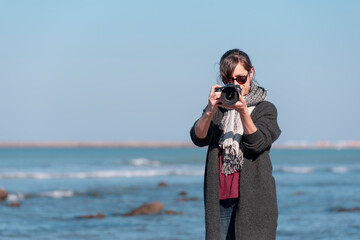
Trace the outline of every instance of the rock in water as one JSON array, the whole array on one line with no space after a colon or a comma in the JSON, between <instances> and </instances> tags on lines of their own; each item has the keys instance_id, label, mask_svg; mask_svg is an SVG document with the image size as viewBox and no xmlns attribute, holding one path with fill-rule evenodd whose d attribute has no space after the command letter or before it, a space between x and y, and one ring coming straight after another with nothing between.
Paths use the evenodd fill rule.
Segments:
<instances>
[{"instance_id":1,"label":"rock in water","mask_svg":"<svg viewBox=\"0 0 360 240\"><path fill-rule=\"evenodd\" d=\"M20 202L12 202L10 206L13 207L20 207Z\"/></svg>"},{"instance_id":2,"label":"rock in water","mask_svg":"<svg viewBox=\"0 0 360 240\"><path fill-rule=\"evenodd\" d=\"M183 212L181 211L170 210L166 210L165 213L165 214L170 215L183 215Z\"/></svg>"},{"instance_id":3,"label":"rock in water","mask_svg":"<svg viewBox=\"0 0 360 240\"><path fill-rule=\"evenodd\" d=\"M176 200L182 202L191 201L197 201L201 199L197 197L191 197L189 198L180 198Z\"/></svg>"},{"instance_id":4,"label":"rock in water","mask_svg":"<svg viewBox=\"0 0 360 240\"><path fill-rule=\"evenodd\" d=\"M0 201L4 201L8 196L8 192L4 189L0 189Z\"/></svg>"},{"instance_id":5,"label":"rock in water","mask_svg":"<svg viewBox=\"0 0 360 240\"><path fill-rule=\"evenodd\" d=\"M168 184L165 182L161 182L157 185L160 187L168 187Z\"/></svg>"},{"instance_id":6,"label":"rock in water","mask_svg":"<svg viewBox=\"0 0 360 240\"><path fill-rule=\"evenodd\" d=\"M105 218L105 215L101 213L99 213L94 217L99 218Z\"/></svg>"},{"instance_id":7,"label":"rock in water","mask_svg":"<svg viewBox=\"0 0 360 240\"><path fill-rule=\"evenodd\" d=\"M343 207L334 207L336 208L332 208L331 211L338 212L353 212L360 211L360 207L347 208Z\"/></svg>"},{"instance_id":8,"label":"rock in water","mask_svg":"<svg viewBox=\"0 0 360 240\"><path fill-rule=\"evenodd\" d=\"M96 218L101 219L106 217L103 213L99 213L95 215L84 215L79 218L88 219Z\"/></svg>"},{"instance_id":9,"label":"rock in water","mask_svg":"<svg viewBox=\"0 0 360 240\"><path fill-rule=\"evenodd\" d=\"M148 203L144 204L138 208L134 209L130 212L125 213L123 216L130 216L143 215L152 214L156 214L161 212L163 208L163 204L161 202L157 201L158 202Z\"/></svg>"}]
</instances>

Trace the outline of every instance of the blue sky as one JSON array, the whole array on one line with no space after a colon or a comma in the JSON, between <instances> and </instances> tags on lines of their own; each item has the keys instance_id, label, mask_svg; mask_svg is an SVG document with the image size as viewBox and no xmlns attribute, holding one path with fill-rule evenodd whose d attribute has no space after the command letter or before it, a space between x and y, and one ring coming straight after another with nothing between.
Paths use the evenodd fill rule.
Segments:
<instances>
[{"instance_id":1,"label":"blue sky","mask_svg":"<svg viewBox=\"0 0 360 240\"><path fill-rule=\"evenodd\" d=\"M206 105L210 87L217 82L219 59L224 52L233 48L239 48L248 53L255 68L257 81L268 90L268 99L277 106L279 115L278 119L282 132L278 143L327 140L333 141L350 140L360 140L360 98L358 94L360 87L360 3L356 1L138 1L6 1L0 0L0 133L0 141L189 141L189 130Z\"/></svg>"}]
</instances>

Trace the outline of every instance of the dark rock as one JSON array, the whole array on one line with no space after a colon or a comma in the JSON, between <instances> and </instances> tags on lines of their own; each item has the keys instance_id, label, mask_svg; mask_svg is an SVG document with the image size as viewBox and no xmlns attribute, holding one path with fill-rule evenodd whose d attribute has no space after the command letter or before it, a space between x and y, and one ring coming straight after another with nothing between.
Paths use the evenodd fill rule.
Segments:
<instances>
[{"instance_id":1,"label":"dark rock","mask_svg":"<svg viewBox=\"0 0 360 240\"><path fill-rule=\"evenodd\" d=\"M37 196L33 194L25 194L24 197L26 199L34 198Z\"/></svg>"},{"instance_id":2,"label":"dark rock","mask_svg":"<svg viewBox=\"0 0 360 240\"><path fill-rule=\"evenodd\" d=\"M187 192L185 191L183 191L179 193L179 196L187 196Z\"/></svg>"},{"instance_id":3,"label":"dark rock","mask_svg":"<svg viewBox=\"0 0 360 240\"><path fill-rule=\"evenodd\" d=\"M96 218L105 218L106 216L104 214L100 213L99 212L96 216Z\"/></svg>"},{"instance_id":4,"label":"dark rock","mask_svg":"<svg viewBox=\"0 0 360 240\"><path fill-rule=\"evenodd\" d=\"M103 215L105 214L99 213L94 217L99 218L104 218L107 216Z\"/></svg>"},{"instance_id":5,"label":"dark rock","mask_svg":"<svg viewBox=\"0 0 360 240\"><path fill-rule=\"evenodd\" d=\"M12 207L20 207L20 202L13 202L9 205Z\"/></svg>"},{"instance_id":6,"label":"dark rock","mask_svg":"<svg viewBox=\"0 0 360 240\"><path fill-rule=\"evenodd\" d=\"M165 182L161 182L157 185L160 187L168 187L168 184Z\"/></svg>"},{"instance_id":7,"label":"dark rock","mask_svg":"<svg viewBox=\"0 0 360 240\"><path fill-rule=\"evenodd\" d=\"M122 215L123 216L130 216L143 215L152 214L156 214L161 212L163 208L163 204L162 203L157 201L158 202L148 203L144 204L138 208L134 209L130 212L128 212Z\"/></svg>"},{"instance_id":8,"label":"dark rock","mask_svg":"<svg viewBox=\"0 0 360 240\"><path fill-rule=\"evenodd\" d=\"M86 219L91 219L95 218L100 219L107 217L103 214L101 213L99 213L95 215L85 215L81 216L81 218Z\"/></svg>"},{"instance_id":9,"label":"dark rock","mask_svg":"<svg viewBox=\"0 0 360 240\"><path fill-rule=\"evenodd\" d=\"M167 210L166 209L165 214L170 215L183 215L183 212L181 211Z\"/></svg>"},{"instance_id":10,"label":"dark rock","mask_svg":"<svg viewBox=\"0 0 360 240\"><path fill-rule=\"evenodd\" d=\"M7 199L5 198L7 198L9 194L8 193L5 189L0 189L0 201L3 201Z\"/></svg>"},{"instance_id":11,"label":"dark rock","mask_svg":"<svg viewBox=\"0 0 360 240\"><path fill-rule=\"evenodd\" d=\"M360 207L347 208L341 207L334 207L336 208L332 208L331 211L338 212L351 212L360 211Z\"/></svg>"},{"instance_id":12,"label":"dark rock","mask_svg":"<svg viewBox=\"0 0 360 240\"><path fill-rule=\"evenodd\" d=\"M179 201L183 201L181 202L192 201L197 201L201 199L197 197L191 197L189 198L180 198L176 200Z\"/></svg>"}]
</instances>

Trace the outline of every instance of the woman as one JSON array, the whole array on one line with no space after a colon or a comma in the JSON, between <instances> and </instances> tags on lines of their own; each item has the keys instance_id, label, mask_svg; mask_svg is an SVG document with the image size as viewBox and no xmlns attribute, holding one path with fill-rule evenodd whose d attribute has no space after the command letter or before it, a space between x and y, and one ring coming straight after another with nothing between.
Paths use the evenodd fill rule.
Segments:
<instances>
[{"instance_id":1,"label":"woman","mask_svg":"<svg viewBox=\"0 0 360 240\"><path fill-rule=\"evenodd\" d=\"M241 95L236 103L230 107L222 104L220 98L221 92L215 91L220 85L212 86L208 100L208 104L202 115L195 123L190 132L192 140L196 146L208 146L208 150L205 169L204 190L206 234L206 239L236 239L249 240L276 239L277 219L278 215L275 183L272 173L272 165L270 160L269 153L272 144L279 136L281 131L277 123L277 110L273 104L265 100L266 92L263 88L256 85L253 81L254 69L247 54L237 49L226 51L220 61L220 77L224 84L230 83L241 86Z\"/></svg>"}]
</instances>

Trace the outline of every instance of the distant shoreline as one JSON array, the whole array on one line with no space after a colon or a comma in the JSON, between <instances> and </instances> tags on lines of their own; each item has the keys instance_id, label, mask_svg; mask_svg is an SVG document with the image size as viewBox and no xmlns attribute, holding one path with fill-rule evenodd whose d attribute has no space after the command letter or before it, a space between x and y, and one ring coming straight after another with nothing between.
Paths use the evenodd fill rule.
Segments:
<instances>
[{"instance_id":1,"label":"distant shoreline","mask_svg":"<svg viewBox=\"0 0 360 240\"><path fill-rule=\"evenodd\" d=\"M72 142L67 142L0 142L0 148L191 148L196 146L190 142L151 142L153 141L133 142Z\"/></svg>"},{"instance_id":2,"label":"distant shoreline","mask_svg":"<svg viewBox=\"0 0 360 240\"><path fill-rule=\"evenodd\" d=\"M0 149L9 148L195 148L196 146L191 142L178 142L172 141L167 142L153 141L139 141L117 142L85 142L63 141L55 141L53 142L0 142ZM272 148L275 149L360 149L360 141L349 141L338 143L333 143L324 141L326 142L318 142L311 144L297 144L291 143L279 144L275 143Z\"/></svg>"}]
</instances>

